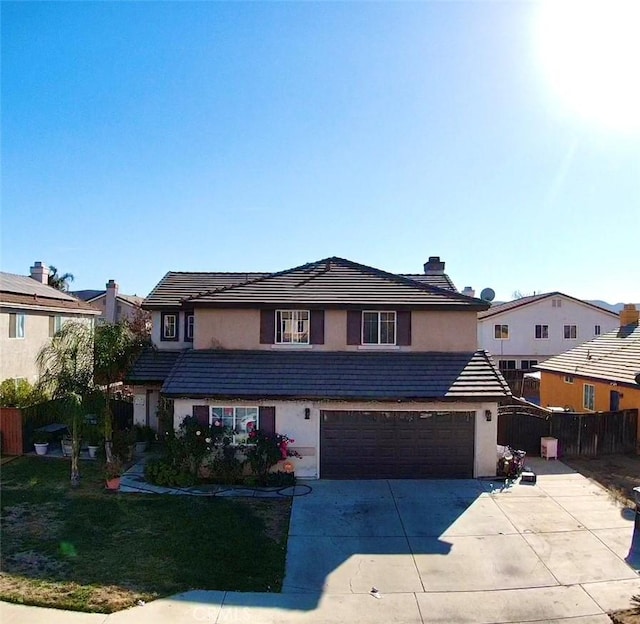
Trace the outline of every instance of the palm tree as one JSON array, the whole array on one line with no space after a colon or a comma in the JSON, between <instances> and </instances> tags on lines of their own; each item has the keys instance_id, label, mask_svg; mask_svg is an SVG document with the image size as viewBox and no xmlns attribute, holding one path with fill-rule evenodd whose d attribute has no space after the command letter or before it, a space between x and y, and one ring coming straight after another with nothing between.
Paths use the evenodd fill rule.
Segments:
<instances>
[{"instance_id":1,"label":"palm tree","mask_svg":"<svg viewBox=\"0 0 640 624\"><path fill-rule=\"evenodd\" d=\"M113 420L109 401L113 384L122 380L140 349L142 345L141 339L135 336L126 322L100 324L95 330L94 355L94 367L96 383L106 386L106 402L104 412L105 453L107 463L113 462L112 446Z\"/></svg>"},{"instance_id":2,"label":"palm tree","mask_svg":"<svg viewBox=\"0 0 640 624\"><path fill-rule=\"evenodd\" d=\"M78 486L80 477L79 470L80 433L83 401L92 389L93 383L93 347L94 341L93 330L90 325L79 322L67 322L39 352L36 360L40 373L40 386L46 391L50 392L53 399L60 399L66 403L72 432L71 480L72 486Z\"/></svg>"},{"instance_id":3,"label":"palm tree","mask_svg":"<svg viewBox=\"0 0 640 624\"><path fill-rule=\"evenodd\" d=\"M69 288L69 283L74 281L74 275L70 273L65 273L61 275L58 275L58 270L55 266L51 265L49 268L48 285L56 289L64 292L68 292Z\"/></svg>"}]
</instances>

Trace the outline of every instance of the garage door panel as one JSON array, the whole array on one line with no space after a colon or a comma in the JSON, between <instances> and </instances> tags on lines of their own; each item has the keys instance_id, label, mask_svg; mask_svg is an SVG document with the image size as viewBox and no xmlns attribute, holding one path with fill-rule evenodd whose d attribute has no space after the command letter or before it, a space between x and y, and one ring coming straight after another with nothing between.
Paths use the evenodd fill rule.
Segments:
<instances>
[{"instance_id":1,"label":"garage door panel","mask_svg":"<svg viewBox=\"0 0 640 624\"><path fill-rule=\"evenodd\" d=\"M474 442L474 412L387 412L321 411L321 478L439 478L448 477L467 478L473 476Z\"/></svg>"}]
</instances>

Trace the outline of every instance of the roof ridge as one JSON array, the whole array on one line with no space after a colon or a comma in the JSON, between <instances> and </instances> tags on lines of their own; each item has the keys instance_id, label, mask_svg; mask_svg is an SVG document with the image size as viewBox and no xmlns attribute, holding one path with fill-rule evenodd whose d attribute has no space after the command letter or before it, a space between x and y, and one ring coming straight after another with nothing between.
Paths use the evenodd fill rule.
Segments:
<instances>
[{"instance_id":1,"label":"roof ridge","mask_svg":"<svg viewBox=\"0 0 640 624\"><path fill-rule=\"evenodd\" d=\"M482 300L440 287L415 281L400 274L396 274L350 260L336 256L331 256L322 259L266 275L238 284L227 286L182 299L182 301L194 301L202 297L214 294L218 294L239 288L299 271L307 271L319 266L334 264L348 267L386 280L408 286L417 290L443 295L447 298L457 301L478 302L487 303ZM316 276L311 276L308 281Z\"/></svg>"}]
</instances>

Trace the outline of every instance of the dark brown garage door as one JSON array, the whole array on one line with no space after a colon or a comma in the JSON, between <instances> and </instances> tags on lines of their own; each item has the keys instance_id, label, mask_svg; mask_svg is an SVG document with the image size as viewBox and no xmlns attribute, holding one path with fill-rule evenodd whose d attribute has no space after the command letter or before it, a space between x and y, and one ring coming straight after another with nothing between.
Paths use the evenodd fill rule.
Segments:
<instances>
[{"instance_id":1,"label":"dark brown garage door","mask_svg":"<svg viewBox=\"0 0 640 624\"><path fill-rule=\"evenodd\" d=\"M320 477L336 479L417 478L471 478L473 474L474 452L474 412L443 412L321 411L321 454Z\"/></svg>"}]
</instances>

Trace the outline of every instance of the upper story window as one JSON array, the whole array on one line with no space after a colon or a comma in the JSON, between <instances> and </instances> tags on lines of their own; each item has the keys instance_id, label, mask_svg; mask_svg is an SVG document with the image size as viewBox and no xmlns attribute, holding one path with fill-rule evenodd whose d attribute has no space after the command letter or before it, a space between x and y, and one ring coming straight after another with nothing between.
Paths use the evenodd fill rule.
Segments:
<instances>
[{"instance_id":1,"label":"upper story window","mask_svg":"<svg viewBox=\"0 0 640 624\"><path fill-rule=\"evenodd\" d=\"M571 375L564 375L564 383L573 384L574 382L574 377Z\"/></svg>"},{"instance_id":2,"label":"upper story window","mask_svg":"<svg viewBox=\"0 0 640 624\"><path fill-rule=\"evenodd\" d=\"M498 340L505 340L509 338L509 326L506 324L495 324L494 327L494 338Z\"/></svg>"},{"instance_id":3,"label":"upper story window","mask_svg":"<svg viewBox=\"0 0 640 624\"><path fill-rule=\"evenodd\" d=\"M499 360L498 364L499 366L499 370L501 371L514 370L516 369L516 360Z\"/></svg>"},{"instance_id":4,"label":"upper story window","mask_svg":"<svg viewBox=\"0 0 640 624\"><path fill-rule=\"evenodd\" d=\"M61 316L58 315L54 316L49 316L49 337L53 337L62 327L63 324L63 320Z\"/></svg>"},{"instance_id":5,"label":"upper story window","mask_svg":"<svg viewBox=\"0 0 640 624\"><path fill-rule=\"evenodd\" d=\"M548 325L535 325L535 338L538 339L548 339L549 337L549 329Z\"/></svg>"},{"instance_id":6,"label":"upper story window","mask_svg":"<svg viewBox=\"0 0 640 624\"><path fill-rule=\"evenodd\" d=\"M594 335L597 336L601 335L601 326L597 324L597 325L594 326Z\"/></svg>"},{"instance_id":7,"label":"upper story window","mask_svg":"<svg viewBox=\"0 0 640 624\"><path fill-rule=\"evenodd\" d=\"M178 341L178 313L167 313L163 312L161 316L161 340L166 341Z\"/></svg>"},{"instance_id":8,"label":"upper story window","mask_svg":"<svg viewBox=\"0 0 640 624\"><path fill-rule=\"evenodd\" d=\"M25 313L9 313L9 338L25 338Z\"/></svg>"},{"instance_id":9,"label":"upper story window","mask_svg":"<svg viewBox=\"0 0 640 624\"><path fill-rule=\"evenodd\" d=\"M552 307L555 307L560 308L562 305L562 300L558 298L553 298L552 301Z\"/></svg>"},{"instance_id":10,"label":"upper story window","mask_svg":"<svg viewBox=\"0 0 640 624\"><path fill-rule=\"evenodd\" d=\"M193 342L194 332L194 315L193 311L189 311L185 313L185 329L184 333L185 341L189 342Z\"/></svg>"},{"instance_id":11,"label":"upper story window","mask_svg":"<svg viewBox=\"0 0 640 624\"><path fill-rule=\"evenodd\" d=\"M595 401L595 386L590 384L585 383L583 391L583 405L586 410L594 411Z\"/></svg>"},{"instance_id":12,"label":"upper story window","mask_svg":"<svg viewBox=\"0 0 640 624\"><path fill-rule=\"evenodd\" d=\"M564 325L564 339L576 339L577 337L577 326L575 325Z\"/></svg>"},{"instance_id":13,"label":"upper story window","mask_svg":"<svg viewBox=\"0 0 640 624\"><path fill-rule=\"evenodd\" d=\"M276 327L275 342L278 344L309 344L310 340L310 314L308 310L276 310Z\"/></svg>"},{"instance_id":14,"label":"upper story window","mask_svg":"<svg viewBox=\"0 0 640 624\"><path fill-rule=\"evenodd\" d=\"M396 345L396 313L393 311L362 311L362 345Z\"/></svg>"}]
</instances>

